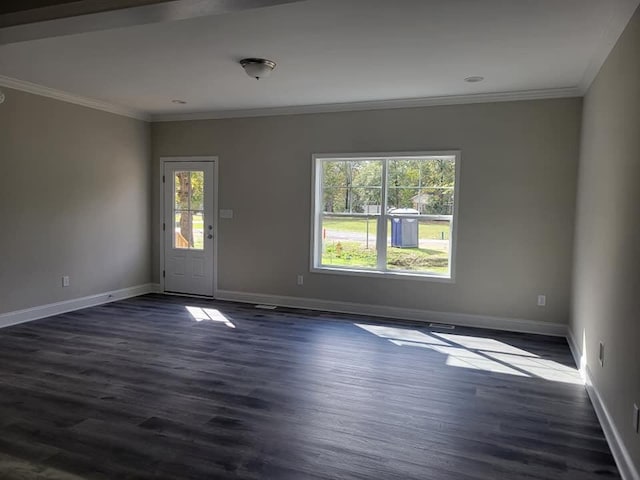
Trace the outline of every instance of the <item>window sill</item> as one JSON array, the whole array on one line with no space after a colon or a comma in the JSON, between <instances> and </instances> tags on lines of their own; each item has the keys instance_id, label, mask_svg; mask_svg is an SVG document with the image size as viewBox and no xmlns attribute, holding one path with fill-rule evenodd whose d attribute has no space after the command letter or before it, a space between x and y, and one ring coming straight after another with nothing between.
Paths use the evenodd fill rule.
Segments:
<instances>
[{"instance_id":1,"label":"window sill","mask_svg":"<svg viewBox=\"0 0 640 480\"><path fill-rule=\"evenodd\" d=\"M451 284L455 283L453 276L448 276L435 274L415 273L400 271L383 271L385 272L370 270L322 266L324 267L313 267L309 270L313 273L330 274L379 278L406 280L412 280Z\"/></svg>"}]
</instances>

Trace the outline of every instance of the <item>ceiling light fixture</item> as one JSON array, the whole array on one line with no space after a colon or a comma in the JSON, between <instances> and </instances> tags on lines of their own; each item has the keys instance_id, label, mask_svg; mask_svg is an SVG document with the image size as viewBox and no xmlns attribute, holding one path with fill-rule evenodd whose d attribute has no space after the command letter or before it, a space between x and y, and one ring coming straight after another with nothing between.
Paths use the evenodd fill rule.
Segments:
<instances>
[{"instance_id":1,"label":"ceiling light fixture","mask_svg":"<svg viewBox=\"0 0 640 480\"><path fill-rule=\"evenodd\" d=\"M464 78L466 79L463 80L468 83L476 83L480 82L484 80L484 77L480 76L472 76Z\"/></svg>"},{"instance_id":2,"label":"ceiling light fixture","mask_svg":"<svg viewBox=\"0 0 640 480\"><path fill-rule=\"evenodd\" d=\"M258 79L269 76L275 67L276 63L270 60L259 58L247 58L240 60L240 64L244 69L247 74L251 77Z\"/></svg>"},{"instance_id":3,"label":"ceiling light fixture","mask_svg":"<svg viewBox=\"0 0 640 480\"><path fill-rule=\"evenodd\" d=\"M178 99L174 99L173 98L172 103L182 105L187 104L187 102L183 100Z\"/></svg>"}]
</instances>

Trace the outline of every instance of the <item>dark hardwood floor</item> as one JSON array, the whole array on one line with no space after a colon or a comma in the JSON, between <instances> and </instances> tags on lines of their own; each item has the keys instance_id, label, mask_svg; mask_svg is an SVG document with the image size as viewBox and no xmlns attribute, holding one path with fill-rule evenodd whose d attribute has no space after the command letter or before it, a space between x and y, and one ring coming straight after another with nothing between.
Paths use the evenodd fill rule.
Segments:
<instances>
[{"instance_id":1,"label":"dark hardwood floor","mask_svg":"<svg viewBox=\"0 0 640 480\"><path fill-rule=\"evenodd\" d=\"M0 330L0 479L246 479L507 480L620 478L592 407L579 378L564 339L470 329L430 329L423 324L287 309L264 311L246 305L155 295L148 295Z\"/></svg>"}]
</instances>

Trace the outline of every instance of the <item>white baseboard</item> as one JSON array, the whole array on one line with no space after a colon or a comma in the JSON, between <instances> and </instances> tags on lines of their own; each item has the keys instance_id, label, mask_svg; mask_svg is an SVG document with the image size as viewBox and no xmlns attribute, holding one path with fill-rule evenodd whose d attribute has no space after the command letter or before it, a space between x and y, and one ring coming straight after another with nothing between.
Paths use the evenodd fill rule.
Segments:
<instances>
[{"instance_id":1,"label":"white baseboard","mask_svg":"<svg viewBox=\"0 0 640 480\"><path fill-rule=\"evenodd\" d=\"M580 348L574 336L573 331L569 327L567 337L568 343L575 362L585 383L586 389L617 465L623 480L640 480L640 476L638 471L634 464L630 454L624 445L618 430L599 392L593 383L591 373Z\"/></svg>"},{"instance_id":2,"label":"white baseboard","mask_svg":"<svg viewBox=\"0 0 640 480\"><path fill-rule=\"evenodd\" d=\"M625 446L616 425L596 387L593 385L591 372L587 365L584 369L585 372L586 388L603 431L620 473L623 480L640 480L640 475L638 470L629 451Z\"/></svg>"},{"instance_id":3,"label":"white baseboard","mask_svg":"<svg viewBox=\"0 0 640 480\"><path fill-rule=\"evenodd\" d=\"M145 294L155 292L155 284L144 284L136 286L102 293L93 295L39 306L11 312L0 314L0 328L18 324L89 307L95 306Z\"/></svg>"},{"instance_id":4,"label":"white baseboard","mask_svg":"<svg viewBox=\"0 0 640 480\"><path fill-rule=\"evenodd\" d=\"M357 314L424 322L432 322L516 332L539 334L564 337L567 333L567 325L521 319L447 312L432 311L406 308L336 301L297 297L282 296L219 290L214 295L215 299L260 304L269 304L288 307L327 311L339 313Z\"/></svg>"}]
</instances>

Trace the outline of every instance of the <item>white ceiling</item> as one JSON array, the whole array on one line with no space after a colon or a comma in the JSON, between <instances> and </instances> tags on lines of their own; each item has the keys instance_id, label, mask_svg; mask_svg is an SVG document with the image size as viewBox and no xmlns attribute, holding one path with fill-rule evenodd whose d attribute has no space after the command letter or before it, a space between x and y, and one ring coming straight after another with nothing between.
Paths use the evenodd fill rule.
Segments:
<instances>
[{"instance_id":1,"label":"white ceiling","mask_svg":"<svg viewBox=\"0 0 640 480\"><path fill-rule=\"evenodd\" d=\"M601 65L638 4L638 0L312 0L261 9L0 45L0 75L155 115L195 112L232 112L289 107L509 92L549 90L549 97L556 92L584 91ZM258 81L246 76L236 61L246 56L270 58L279 64L271 77ZM476 74L485 77L485 82L469 84L462 79ZM187 105L174 105L171 99L184 99Z\"/></svg>"}]
</instances>

